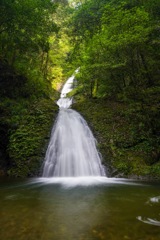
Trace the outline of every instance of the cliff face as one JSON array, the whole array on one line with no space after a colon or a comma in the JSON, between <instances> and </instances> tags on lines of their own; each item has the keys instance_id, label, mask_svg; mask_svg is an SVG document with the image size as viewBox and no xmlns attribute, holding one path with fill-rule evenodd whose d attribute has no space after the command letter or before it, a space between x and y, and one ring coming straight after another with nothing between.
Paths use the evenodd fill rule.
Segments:
<instances>
[{"instance_id":1,"label":"cliff face","mask_svg":"<svg viewBox=\"0 0 160 240\"><path fill-rule=\"evenodd\" d=\"M108 175L114 177L129 177L144 178L149 179L160 179L160 152L158 132L154 133L153 128L151 128L149 120L146 119L146 114L138 104L133 106L130 104L103 99L89 99L85 99L85 101L77 102L73 107L79 111L83 115L90 125L98 142L98 147L102 155L104 165L106 165L108 169Z\"/></svg>"}]
</instances>

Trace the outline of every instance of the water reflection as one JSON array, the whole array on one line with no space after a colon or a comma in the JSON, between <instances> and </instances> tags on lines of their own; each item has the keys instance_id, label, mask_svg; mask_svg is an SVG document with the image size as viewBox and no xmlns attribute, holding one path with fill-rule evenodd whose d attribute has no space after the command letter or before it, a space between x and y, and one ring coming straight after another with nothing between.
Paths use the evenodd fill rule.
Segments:
<instances>
[{"instance_id":1,"label":"water reflection","mask_svg":"<svg viewBox=\"0 0 160 240\"><path fill-rule=\"evenodd\" d=\"M142 222L148 224L158 226L160 226L160 221L157 220L156 218L153 219L149 217L146 217L138 216L137 219ZM151 207L155 207L153 206L155 205L159 206L160 200L160 196L155 196L157 197L152 197L145 203L147 204ZM157 212L157 216L159 219L160 220L160 212L160 210L158 214ZM152 214L153 216L154 211Z\"/></svg>"},{"instance_id":2,"label":"water reflection","mask_svg":"<svg viewBox=\"0 0 160 240\"><path fill-rule=\"evenodd\" d=\"M150 202L155 203L159 203L160 201L160 196L158 196L150 198Z\"/></svg>"},{"instance_id":3,"label":"water reflection","mask_svg":"<svg viewBox=\"0 0 160 240\"><path fill-rule=\"evenodd\" d=\"M156 219L147 218L143 218L140 216L138 216L137 219L145 223L157 226L160 226L160 221L154 220Z\"/></svg>"},{"instance_id":4,"label":"water reflection","mask_svg":"<svg viewBox=\"0 0 160 240\"><path fill-rule=\"evenodd\" d=\"M29 239L38 240L114 240L128 239L135 240L141 239L146 240L156 240L160 239L160 230L159 226L160 216L159 185L145 184L123 180L119 181L115 179L108 179L107 182L102 179L80 179L75 182L71 179L67 179L68 183L63 179L51 179L47 181L44 179L34 179L23 183L9 183L1 186L0 205L0 239L11 240L25 240Z\"/></svg>"},{"instance_id":5,"label":"water reflection","mask_svg":"<svg viewBox=\"0 0 160 240\"><path fill-rule=\"evenodd\" d=\"M99 193L92 189L89 194L87 189L74 189L74 191L70 189L71 190L65 190L64 192L60 192L54 199L54 204L52 200L48 200L48 198L45 198L45 203L43 200L43 205L51 211L50 217L47 224L47 231L51 229L54 230L54 235L55 239L79 239L88 238L90 235L88 231L95 225L98 223L101 218L102 210L98 207L98 203L96 207L95 204L98 200ZM106 205L107 207L107 200Z\"/></svg>"}]
</instances>

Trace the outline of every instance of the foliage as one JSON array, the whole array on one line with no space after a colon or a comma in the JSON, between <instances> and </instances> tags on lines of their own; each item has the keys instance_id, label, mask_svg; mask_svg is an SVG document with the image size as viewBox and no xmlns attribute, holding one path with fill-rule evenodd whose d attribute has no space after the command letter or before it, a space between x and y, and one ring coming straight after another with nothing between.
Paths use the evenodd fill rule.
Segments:
<instances>
[{"instance_id":1,"label":"foliage","mask_svg":"<svg viewBox=\"0 0 160 240\"><path fill-rule=\"evenodd\" d=\"M77 60L77 64L80 64L82 71L82 78L88 86L88 89L93 89L87 93L92 96L94 89L94 85L97 85L97 96L117 95L119 93L124 94L132 89L135 91L150 87L159 84L158 71L159 61L157 49L159 45L158 35L158 20L156 20L151 9L148 9L149 0L144 5L143 1L137 5L135 4L129 6L130 1L119 1L118 3L113 1L87 1L75 14L73 25L73 35L75 42L76 55L73 61ZM151 3L152 11L156 7L157 1L155 1L155 5ZM87 15L83 15L85 11ZM79 48L78 55L77 52L78 47Z\"/></svg>"},{"instance_id":2,"label":"foliage","mask_svg":"<svg viewBox=\"0 0 160 240\"><path fill-rule=\"evenodd\" d=\"M74 108L84 115L85 118L90 125L98 142L98 148L102 155L102 159L103 163L108 169L108 176L115 177L123 177L150 178L154 179L155 178L159 179L160 177L159 156L160 158L160 141L157 137L153 138L149 133L147 126L142 126L142 119L145 117L141 111L134 111L134 116L132 106L125 103L120 102L116 102L112 100L100 99L85 99L74 104Z\"/></svg>"},{"instance_id":3,"label":"foliage","mask_svg":"<svg viewBox=\"0 0 160 240\"><path fill-rule=\"evenodd\" d=\"M14 67L19 74L23 74L29 79L46 79L51 82L55 81L56 82L64 80L63 73L63 68L65 71L65 63L69 49L69 39L65 32L65 23L67 20L69 15L67 1L35 0L37 1L29 0L17 1L8 0L0 2L1 11L0 24L0 59L5 60L9 65ZM60 74L60 79L56 79Z\"/></svg>"},{"instance_id":4,"label":"foliage","mask_svg":"<svg viewBox=\"0 0 160 240\"><path fill-rule=\"evenodd\" d=\"M1 87L0 94L1 98L0 109L1 113L0 130L0 141L1 145L0 152L0 169L4 169L5 173L8 169L8 174L13 176L13 175L18 177L31 176L38 174L44 155L44 146L48 140L47 135L48 137L52 122L52 117L55 116L56 110L54 107L53 101L49 97L51 90L49 90L46 82L34 81L21 75L17 75L12 68L1 62ZM52 97L57 95L52 91ZM22 83L18 84L21 79Z\"/></svg>"},{"instance_id":5,"label":"foliage","mask_svg":"<svg viewBox=\"0 0 160 240\"><path fill-rule=\"evenodd\" d=\"M10 159L12 162L12 166L8 172L10 176L11 175L22 177L27 176L33 176L39 174L39 170L42 164L43 159L45 151L44 147L46 139L48 141L46 137L48 134L49 139L49 132L51 127L53 115L53 105L52 101L46 100L41 100L39 101L35 101L32 106L25 114L21 115L21 119L19 119L19 123L17 127L10 130L9 144L8 149Z\"/></svg>"}]
</instances>

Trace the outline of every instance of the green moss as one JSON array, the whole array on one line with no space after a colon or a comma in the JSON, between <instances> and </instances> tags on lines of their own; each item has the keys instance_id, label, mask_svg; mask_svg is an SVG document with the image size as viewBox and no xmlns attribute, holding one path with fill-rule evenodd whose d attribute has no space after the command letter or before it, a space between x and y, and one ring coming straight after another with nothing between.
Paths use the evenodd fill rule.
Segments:
<instances>
[{"instance_id":1,"label":"green moss","mask_svg":"<svg viewBox=\"0 0 160 240\"><path fill-rule=\"evenodd\" d=\"M146 127L145 117L140 110L140 106L138 112L138 104L134 110L133 106L122 102L117 102L105 99L85 99L85 101L80 101L75 104L74 107L76 109L83 115L93 130L94 134L98 141L98 147L103 157L103 163L110 168L110 176L115 176L115 171L117 176L121 176L128 177L132 176L152 178L160 178L159 157L159 142L158 138L151 134L151 129Z\"/></svg>"},{"instance_id":2,"label":"green moss","mask_svg":"<svg viewBox=\"0 0 160 240\"><path fill-rule=\"evenodd\" d=\"M8 150L10 160L12 164L11 168L9 170L7 174L21 177L30 176L34 176L38 174L45 153L44 148L45 144L49 141L49 134L51 129L52 123L57 111L56 105L55 108L52 100L42 99L39 101L34 102L31 108L22 116L21 115L21 120L16 128L11 130L9 140L10 138Z\"/></svg>"}]
</instances>

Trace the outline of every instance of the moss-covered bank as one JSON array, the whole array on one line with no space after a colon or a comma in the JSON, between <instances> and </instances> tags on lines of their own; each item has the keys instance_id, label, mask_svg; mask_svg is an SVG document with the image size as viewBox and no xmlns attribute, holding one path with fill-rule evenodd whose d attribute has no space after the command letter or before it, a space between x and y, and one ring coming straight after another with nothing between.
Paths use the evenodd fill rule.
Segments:
<instances>
[{"instance_id":1,"label":"moss-covered bank","mask_svg":"<svg viewBox=\"0 0 160 240\"><path fill-rule=\"evenodd\" d=\"M104 165L106 165L108 169L108 175L114 177L112 176L121 177L131 177L151 179L160 179L160 149L157 138L153 135L147 127L144 120L145 116L138 104L137 108L131 104L127 104L110 100L102 99L86 99L83 101L78 101L74 104L73 108L79 111L83 115L90 125L98 141L98 147L102 155Z\"/></svg>"},{"instance_id":2,"label":"moss-covered bank","mask_svg":"<svg viewBox=\"0 0 160 240\"><path fill-rule=\"evenodd\" d=\"M23 115L20 123L16 129L12 129L10 133L8 149L9 158L11 163L11 166L7 172L9 175L21 177L28 176L36 176L40 174L41 167L44 159L46 149L50 136L50 132L56 113L56 107L53 107L53 101L46 99L42 99L33 103L28 112Z\"/></svg>"},{"instance_id":3,"label":"moss-covered bank","mask_svg":"<svg viewBox=\"0 0 160 240\"><path fill-rule=\"evenodd\" d=\"M12 67L11 67L5 62L0 62L0 103L0 176L5 175L20 177L34 176L39 175L44 157L46 145L49 140L50 131L58 109L54 103L54 99L57 93L53 92L46 78L39 84L38 79L29 79L19 73Z\"/></svg>"},{"instance_id":4,"label":"moss-covered bank","mask_svg":"<svg viewBox=\"0 0 160 240\"><path fill-rule=\"evenodd\" d=\"M1 175L7 175L11 176L20 177L36 176L40 174L41 168L44 158L47 145L50 137L50 133L53 122L56 118L57 110L56 104L50 99L43 98L30 102L25 106L22 107L22 103L17 102L9 99L1 104L1 111L4 107L3 115L1 119L0 128L1 133L0 140L1 144L0 153L1 153L0 160L0 169Z\"/></svg>"}]
</instances>

